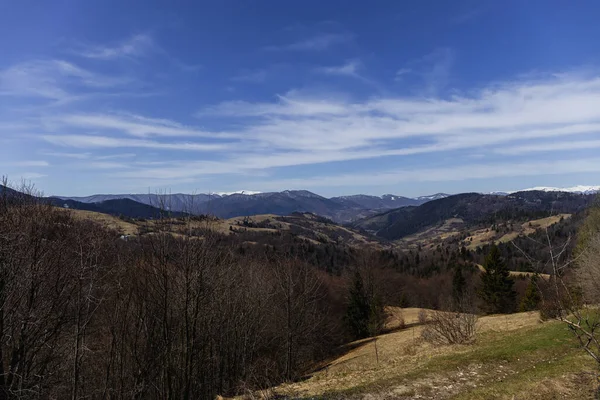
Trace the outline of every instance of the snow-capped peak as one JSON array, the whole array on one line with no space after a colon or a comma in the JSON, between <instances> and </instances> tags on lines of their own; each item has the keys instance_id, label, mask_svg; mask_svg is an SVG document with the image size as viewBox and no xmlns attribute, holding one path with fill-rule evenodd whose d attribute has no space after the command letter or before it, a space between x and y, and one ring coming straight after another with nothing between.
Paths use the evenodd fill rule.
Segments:
<instances>
[{"instance_id":1,"label":"snow-capped peak","mask_svg":"<svg viewBox=\"0 0 600 400\"><path fill-rule=\"evenodd\" d=\"M594 194L600 192L600 186L577 185L572 187L563 188L553 187L544 187L542 186L519 190L520 191L531 191L560 192L567 192L581 194ZM511 194L518 191L512 191Z\"/></svg>"},{"instance_id":2,"label":"snow-capped peak","mask_svg":"<svg viewBox=\"0 0 600 400\"><path fill-rule=\"evenodd\" d=\"M440 199L448 197L449 195L445 193L436 193L436 194L425 196L420 196L413 199L423 201L428 201Z\"/></svg>"},{"instance_id":3,"label":"snow-capped peak","mask_svg":"<svg viewBox=\"0 0 600 400\"><path fill-rule=\"evenodd\" d=\"M258 191L242 190L237 190L239 191L227 192L220 192L214 193L221 196L228 196L233 194L237 194L252 195L259 194L262 192Z\"/></svg>"}]
</instances>

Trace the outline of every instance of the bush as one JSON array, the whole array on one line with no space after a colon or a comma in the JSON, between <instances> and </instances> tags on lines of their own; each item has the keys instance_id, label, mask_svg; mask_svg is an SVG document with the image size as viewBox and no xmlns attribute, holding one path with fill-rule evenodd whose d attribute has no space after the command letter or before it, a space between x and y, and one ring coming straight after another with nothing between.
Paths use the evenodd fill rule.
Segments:
<instances>
[{"instance_id":1,"label":"bush","mask_svg":"<svg viewBox=\"0 0 600 400\"><path fill-rule=\"evenodd\" d=\"M429 317L429 323L422 332L422 337L427 341L434 344L469 344L475 342L477 317L475 314L460 312L433 311Z\"/></svg>"},{"instance_id":2,"label":"bush","mask_svg":"<svg viewBox=\"0 0 600 400\"><path fill-rule=\"evenodd\" d=\"M470 297L465 296L457 301L451 300L447 302L450 311L433 311L427 316L428 322L422 333L422 337L427 341L434 344L469 344L475 342L476 332L477 316L474 312Z\"/></svg>"}]
</instances>

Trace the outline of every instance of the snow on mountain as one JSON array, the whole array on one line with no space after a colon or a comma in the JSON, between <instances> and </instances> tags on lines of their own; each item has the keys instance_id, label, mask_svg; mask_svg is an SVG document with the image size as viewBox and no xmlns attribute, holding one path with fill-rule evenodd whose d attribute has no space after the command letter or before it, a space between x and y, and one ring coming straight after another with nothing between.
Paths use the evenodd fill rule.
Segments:
<instances>
[{"instance_id":1,"label":"snow on mountain","mask_svg":"<svg viewBox=\"0 0 600 400\"><path fill-rule=\"evenodd\" d=\"M214 193L221 196L228 196L234 194L238 194L253 195L263 193L259 191L241 190L237 190L239 191L225 192L220 192Z\"/></svg>"},{"instance_id":2,"label":"snow on mountain","mask_svg":"<svg viewBox=\"0 0 600 400\"><path fill-rule=\"evenodd\" d=\"M440 199L450 196L449 194L443 193L436 193L436 194L425 196L421 196L414 198L415 200L424 201L428 201Z\"/></svg>"},{"instance_id":3,"label":"snow on mountain","mask_svg":"<svg viewBox=\"0 0 600 400\"><path fill-rule=\"evenodd\" d=\"M513 193L521 191L534 191L557 192L567 192L579 194L595 194L600 192L600 186L577 185L572 187L563 188L553 187L536 187L509 192L507 193Z\"/></svg>"}]
</instances>

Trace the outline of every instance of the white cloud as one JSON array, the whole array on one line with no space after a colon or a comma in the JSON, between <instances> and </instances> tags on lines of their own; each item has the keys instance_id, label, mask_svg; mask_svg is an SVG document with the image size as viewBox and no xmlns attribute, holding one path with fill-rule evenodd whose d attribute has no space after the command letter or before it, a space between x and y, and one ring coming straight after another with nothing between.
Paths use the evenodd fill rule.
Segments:
<instances>
[{"instance_id":1,"label":"white cloud","mask_svg":"<svg viewBox=\"0 0 600 400\"><path fill-rule=\"evenodd\" d=\"M47 175L39 173L31 172L22 172L24 173L15 174L22 180L37 180L46 177Z\"/></svg>"},{"instance_id":2,"label":"white cloud","mask_svg":"<svg viewBox=\"0 0 600 400\"><path fill-rule=\"evenodd\" d=\"M522 145L501 148L494 151L500 154L513 155L525 154L541 152L554 152L552 151L560 152L572 150L579 150L596 149L600 148L600 140L579 140L575 141L569 141L551 142ZM600 134L600 126L593 131Z\"/></svg>"},{"instance_id":3,"label":"white cloud","mask_svg":"<svg viewBox=\"0 0 600 400\"><path fill-rule=\"evenodd\" d=\"M139 137L156 136L163 136L180 137L185 136L208 137L228 137L232 136L224 133L207 132L193 127L189 127L177 122L165 119L154 118L150 118L134 114L65 114L45 119L45 123L49 126L55 129L62 127L68 127L85 128L99 130L111 130L124 132L130 135Z\"/></svg>"},{"instance_id":4,"label":"white cloud","mask_svg":"<svg viewBox=\"0 0 600 400\"><path fill-rule=\"evenodd\" d=\"M319 68L315 71L325 74L354 77L358 77L358 71L361 66L360 62L357 60L352 60L340 66L326 67Z\"/></svg>"},{"instance_id":5,"label":"white cloud","mask_svg":"<svg viewBox=\"0 0 600 400\"><path fill-rule=\"evenodd\" d=\"M600 130L600 77L593 75L557 74L546 78L521 78L513 81L497 82L469 92L457 92L451 97L438 96L434 90L426 95L396 96L389 95L358 99L326 94L291 91L264 102L234 101L224 102L199 110L196 116L201 119L221 118L231 126L227 131L202 128L172 120L125 113L60 113L42 118L40 139L57 146L84 149L90 152L93 160L100 161L94 151L98 149L152 149L157 151L149 156L165 161L162 165L148 164L131 164L128 170L114 172L111 176L127 179L196 179L200 177L230 174L265 174L279 168L324 163L390 157L396 162L402 163L401 157L438 154L450 165L437 171L426 170L434 176L443 176L440 171L453 171L468 177L476 173L455 169L462 162L457 153L467 161L470 153L480 157L495 156L499 153L517 158L510 161L524 168L532 165L520 163L527 154L554 151L599 148L599 140L593 140ZM355 74L358 66L349 64L328 72L346 74ZM211 153L196 161L189 161L190 152ZM86 80L85 75L67 67L68 74ZM416 173L405 174L415 180L431 179ZM465 167L496 173L481 166L469 164ZM523 174L514 168L506 167L509 174ZM542 174L544 167L530 169L537 174ZM582 164L575 164L581 170L586 170Z\"/></svg>"},{"instance_id":6,"label":"white cloud","mask_svg":"<svg viewBox=\"0 0 600 400\"><path fill-rule=\"evenodd\" d=\"M64 101L78 97L84 91L113 88L130 83L130 80L122 77L113 77L95 73L63 60L39 60L21 63L12 66L0 71L0 96L27 97L35 97L52 100Z\"/></svg>"},{"instance_id":7,"label":"white cloud","mask_svg":"<svg viewBox=\"0 0 600 400\"><path fill-rule=\"evenodd\" d=\"M455 58L455 50L445 47L436 49L430 53L418 59L411 60L402 68L396 72L395 81L400 82L409 81L404 79L404 76L409 74L421 80L421 90L425 96L435 96L449 84L451 70L454 64Z\"/></svg>"},{"instance_id":8,"label":"white cloud","mask_svg":"<svg viewBox=\"0 0 600 400\"><path fill-rule=\"evenodd\" d=\"M112 47L104 46L94 46L86 49L78 53L80 55L87 58L106 60L108 60L125 57L139 57L144 55L156 48L154 42L149 35L141 34L137 34L118 44Z\"/></svg>"},{"instance_id":9,"label":"white cloud","mask_svg":"<svg viewBox=\"0 0 600 400\"><path fill-rule=\"evenodd\" d=\"M205 151L217 151L226 149L228 146L221 144L183 143L166 143L148 140L134 139L128 139L91 135L42 135L41 138L47 142L56 145L79 148L145 148L165 150Z\"/></svg>"},{"instance_id":10,"label":"white cloud","mask_svg":"<svg viewBox=\"0 0 600 400\"><path fill-rule=\"evenodd\" d=\"M47 161L37 160L24 160L22 161L2 162L0 165L6 166L17 167L46 167L50 165Z\"/></svg>"},{"instance_id":11,"label":"white cloud","mask_svg":"<svg viewBox=\"0 0 600 400\"><path fill-rule=\"evenodd\" d=\"M297 187L308 188L331 187L376 186L387 186L410 182L437 182L460 181L474 179L486 179L508 177L541 176L580 173L600 173L600 158L592 158L579 160L561 159L550 161L528 162L509 162L486 164L469 164L449 167L413 169L402 169L383 171L378 171L362 174L348 174L324 176L317 176L300 179L290 179L254 182L247 181L248 184L263 190L273 190L284 187Z\"/></svg>"},{"instance_id":12,"label":"white cloud","mask_svg":"<svg viewBox=\"0 0 600 400\"><path fill-rule=\"evenodd\" d=\"M345 33L327 33L325 34L321 34L299 41L290 44L269 46L265 47L265 50L272 51L321 51L326 50L334 45L348 42L352 40L352 35Z\"/></svg>"},{"instance_id":13,"label":"white cloud","mask_svg":"<svg viewBox=\"0 0 600 400\"><path fill-rule=\"evenodd\" d=\"M395 79L397 81L402 81L404 76L409 74L412 73L412 69L408 68L401 68L396 72Z\"/></svg>"}]
</instances>

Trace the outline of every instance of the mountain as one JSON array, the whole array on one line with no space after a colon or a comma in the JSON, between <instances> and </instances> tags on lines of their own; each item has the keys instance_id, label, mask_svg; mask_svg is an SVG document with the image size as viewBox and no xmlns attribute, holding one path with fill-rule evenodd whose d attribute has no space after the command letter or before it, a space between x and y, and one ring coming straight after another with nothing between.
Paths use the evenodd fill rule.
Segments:
<instances>
[{"instance_id":1,"label":"mountain","mask_svg":"<svg viewBox=\"0 0 600 400\"><path fill-rule=\"evenodd\" d=\"M566 188L550 187L537 187L525 189L519 191L534 191L555 192L565 192L588 195L589 194L595 194L600 192L600 186L594 186L579 185L571 187Z\"/></svg>"},{"instance_id":2,"label":"mountain","mask_svg":"<svg viewBox=\"0 0 600 400\"><path fill-rule=\"evenodd\" d=\"M331 200L346 206L351 207L374 210L379 209L386 209L397 208L412 205L420 205L423 201L421 200L395 195L388 194L381 196L364 195L360 194L359 195L355 195L335 197L331 198Z\"/></svg>"},{"instance_id":3,"label":"mountain","mask_svg":"<svg viewBox=\"0 0 600 400\"><path fill-rule=\"evenodd\" d=\"M529 191L522 191L503 196L499 195L488 195L476 193L467 193L449 196L441 199L430 201L417 207L411 206L392 210L359 220L352 224L353 227L363 229L380 237L390 240L396 240L443 223L451 218L460 220L468 226L479 224L492 224L496 222L535 216L541 217L553 213L573 213L582 210L590 204L594 196L575 193L561 192Z\"/></svg>"},{"instance_id":4,"label":"mountain","mask_svg":"<svg viewBox=\"0 0 600 400\"><path fill-rule=\"evenodd\" d=\"M429 201L436 200L448 197L451 195L444 193L435 193L437 194L426 196L420 196L413 199L415 200L422 203Z\"/></svg>"},{"instance_id":5,"label":"mountain","mask_svg":"<svg viewBox=\"0 0 600 400\"><path fill-rule=\"evenodd\" d=\"M375 214L382 211L408 206L417 206L431 200L449 196L443 193L415 198L411 198L390 194L380 196L362 195L364 194L326 198L305 190L288 190L280 192L269 192L265 193L244 191L226 193L204 194L132 194L96 195L81 197L55 196L63 200L72 200L88 204L92 204L121 199L126 199L160 208L177 212L185 212L195 214L210 214L222 218L228 218L261 214L268 214L287 215L293 212L309 212L329 218L337 222L348 222Z\"/></svg>"},{"instance_id":6,"label":"mountain","mask_svg":"<svg viewBox=\"0 0 600 400\"><path fill-rule=\"evenodd\" d=\"M79 202L88 204L97 203L101 203L107 201L126 199L158 208L178 212L201 213L205 209L199 205L221 197L221 195L215 194L182 194L132 194L96 195L81 197L53 196L62 200L73 200Z\"/></svg>"},{"instance_id":7,"label":"mountain","mask_svg":"<svg viewBox=\"0 0 600 400\"><path fill-rule=\"evenodd\" d=\"M112 199L94 203L86 203L68 199L63 199L50 197L48 198L43 198L42 201L48 201L55 206L79 210L91 211L118 216L122 216L132 218L157 218L165 214L164 210L150 205L141 203L130 199ZM168 212L171 217L180 217L186 215L181 212Z\"/></svg>"},{"instance_id":8,"label":"mountain","mask_svg":"<svg viewBox=\"0 0 600 400\"><path fill-rule=\"evenodd\" d=\"M281 192L276 192L262 193L250 195L236 193L231 195L215 198L210 201L200 204L198 208L203 213L214 215L221 218L230 218L240 216L246 216L262 214L288 215L294 212L308 212L334 219L338 215L344 210L344 206L334 201L305 190L288 190Z\"/></svg>"},{"instance_id":9,"label":"mountain","mask_svg":"<svg viewBox=\"0 0 600 400\"><path fill-rule=\"evenodd\" d=\"M58 207L68 208L78 210L92 211L117 216L123 216L131 218L156 218L166 213L162 209L127 198L106 198L108 199L97 198L95 202L91 201L85 202L67 198L51 197L40 197L20 192L10 188L0 185L0 195L5 196L10 200L38 201L48 203ZM169 215L173 217L180 217L186 215L181 212L170 212Z\"/></svg>"}]
</instances>

